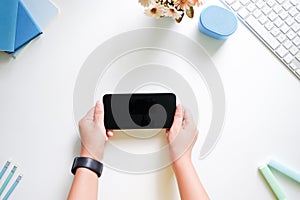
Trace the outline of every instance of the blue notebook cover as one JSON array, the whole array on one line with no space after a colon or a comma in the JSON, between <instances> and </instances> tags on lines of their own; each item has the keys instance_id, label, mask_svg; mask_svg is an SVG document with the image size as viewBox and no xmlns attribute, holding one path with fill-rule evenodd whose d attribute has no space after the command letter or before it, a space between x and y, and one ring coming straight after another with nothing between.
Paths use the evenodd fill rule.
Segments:
<instances>
[{"instance_id":1,"label":"blue notebook cover","mask_svg":"<svg viewBox=\"0 0 300 200\"><path fill-rule=\"evenodd\" d=\"M15 40L14 51L18 50L21 47L29 42L36 37L42 33L41 29L39 27L36 23L27 9L24 5L24 3L20 0L19 3L18 9L17 20L16 35Z\"/></svg>"},{"instance_id":2,"label":"blue notebook cover","mask_svg":"<svg viewBox=\"0 0 300 200\"><path fill-rule=\"evenodd\" d=\"M14 51L15 40L16 30L17 16L18 4L19 0L0 0L0 50L3 51Z\"/></svg>"},{"instance_id":3,"label":"blue notebook cover","mask_svg":"<svg viewBox=\"0 0 300 200\"><path fill-rule=\"evenodd\" d=\"M25 6L29 11L31 15L35 20L39 26L40 28L45 29L46 25L51 21L58 12L58 10L56 6L48 0L23 0L23 2ZM15 59L23 50L26 45L17 50L17 51L11 54Z\"/></svg>"},{"instance_id":4,"label":"blue notebook cover","mask_svg":"<svg viewBox=\"0 0 300 200\"><path fill-rule=\"evenodd\" d=\"M51 1L47 0L23 0L24 3L26 7L30 12L33 17L36 21L40 28L44 29L51 19L58 13L58 9L57 8Z\"/></svg>"}]
</instances>

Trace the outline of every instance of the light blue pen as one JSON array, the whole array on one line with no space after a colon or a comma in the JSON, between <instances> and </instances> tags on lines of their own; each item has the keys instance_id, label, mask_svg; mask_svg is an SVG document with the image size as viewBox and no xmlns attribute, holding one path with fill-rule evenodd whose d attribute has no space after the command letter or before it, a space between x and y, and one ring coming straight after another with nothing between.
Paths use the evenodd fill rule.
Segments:
<instances>
[{"instance_id":1,"label":"light blue pen","mask_svg":"<svg viewBox=\"0 0 300 200\"><path fill-rule=\"evenodd\" d=\"M11 162L9 161L8 160L2 169L0 173L0 181L2 177L5 173Z\"/></svg>"},{"instance_id":2,"label":"light blue pen","mask_svg":"<svg viewBox=\"0 0 300 200\"><path fill-rule=\"evenodd\" d=\"M270 160L268 164L268 166L287 176L299 183L300 183L300 173L290 168L279 162L275 160Z\"/></svg>"},{"instance_id":3,"label":"light blue pen","mask_svg":"<svg viewBox=\"0 0 300 200\"><path fill-rule=\"evenodd\" d=\"M7 186L9 182L14 174L17 168L17 166L14 166L9 175L8 176L0 189L0 195L1 195Z\"/></svg>"},{"instance_id":4,"label":"light blue pen","mask_svg":"<svg viewBox=\"0 0 300 200\"><path fill-rule=\"evenodd\" d=\"M18 184L22 178L22 177L20 174L15 181L6 194L2 200L7 200Z\"/></svg>"}]
</instances>

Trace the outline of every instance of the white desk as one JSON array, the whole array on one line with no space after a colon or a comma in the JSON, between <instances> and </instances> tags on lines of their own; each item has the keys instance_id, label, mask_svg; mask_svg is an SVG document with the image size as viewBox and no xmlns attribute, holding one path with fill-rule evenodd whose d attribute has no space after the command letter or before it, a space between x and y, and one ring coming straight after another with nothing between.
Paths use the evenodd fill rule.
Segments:
<instances>
[{"instance_id":1,"label":"white desk","mask_svg":"<svg viewBox=\"0 0 300 200\"><path fill-rule=\"evenodd\" d=\"M54 0L60 9L60 13L47 28L44 35L33 43L15 61L4 55L0 54L0 89L1 93L0 104L0 134L0 165L10 158L19 164L19 173L24 173L24 177L11 199L65 199L73 177L69 171L74 157L78 155L80 146L73 119L73 91L77 75L84 61L95 48L113 35L126 31L144 27L162 27L177 31L195 40L205 48L215 64L223 81L226 97L226 119L222 136L213 152L203 160L197 160L200 147L196 145L194 153L194 161L200 177L208 192L213 200L234 199L274 199L273 195L256 169L270 157L275 157L300 171L299 143L300 139L299 115L300 111L300 83L240 22L237 32L226 41L219 41L209 38L198 32L197 25L200 9L196 10L195 18L191 20L185 17L180 25L167 20L156 20L144 16L142 7L135 1L103 1L95 0L85 1ZM179 199L171 168L154 173L139 175L125 174L106 168L100 180L100 199L162 200L171 199ZM300 198L300 185L277 173L275 175L291 200ZM214 0L208 4L222 4Z\"/></svg>"}]
</instances>

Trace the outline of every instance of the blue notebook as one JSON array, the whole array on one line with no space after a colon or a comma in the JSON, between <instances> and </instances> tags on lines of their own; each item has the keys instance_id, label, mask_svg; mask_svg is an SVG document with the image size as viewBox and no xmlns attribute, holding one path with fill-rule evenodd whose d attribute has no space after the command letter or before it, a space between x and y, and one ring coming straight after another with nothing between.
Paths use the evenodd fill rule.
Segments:
<instances>
[{"instance_id":1,"label":"blue notebook","mask_svg":"<svg viewBox=\"0 0 300 200\"><path fill-rule=\"evenodd\" d=\"M24 5L24 3L20 0L19 3L18 9L17 20L16 35L15 40L14 51L18 50L18 49L32 40L41 34L43 33L27 9Z\"/></svg>"},{"instance_id":2,"label":"blue notebook","mask_svg":"<svg viewBox=\"0 0 300 200\"><path fill-rule=\"evenodd\" d=\"M26 7L30 12L33 17L36 21L40 28L41 27L43 30L49 22L58 12L58 10L52 2L48 0L23 0L24 3Z\"/></svg>"},{"instance_id":3,"label":"blue notebook","mask_svg":"<svg viewBox=\"0 0 300 200\"><path fill-rule=\"evenodd\" d=\"M35 20L39 26L40 28L44 29L54 16L58 13L58 9L48 0L23 0L23 2L25 6L29 11L31 14L31 15ZM15 59L24 49L24 48L26 45L17 50L17 51L11 54Z\"/></svg>"},{"instance_id":4,"label":"blue notebook","mask_svg":"<svg viewBox=\"0 0 300 200\"><path fill-rule=\"evenodd\" d=\"M14 51L15 47L15 43L16 27L17 18L18 4L19 0L0 0L0 50L3 51Z\"/></svg>"}]
</instances>

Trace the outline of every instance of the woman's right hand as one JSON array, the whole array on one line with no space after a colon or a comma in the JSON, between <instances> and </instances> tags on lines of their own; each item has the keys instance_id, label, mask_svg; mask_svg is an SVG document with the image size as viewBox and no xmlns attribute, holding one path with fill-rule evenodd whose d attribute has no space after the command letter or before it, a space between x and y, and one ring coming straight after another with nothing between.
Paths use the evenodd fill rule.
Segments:
<instances>
[{"instance_id":1,"label":"woman's right hand","mask_svg":"<svg viewBox=\"0 0 300 200\"><path fill-rule=\"evenodd\" d=\"M191 157L192 149L196 141L198 134L198 132L197 127L189 110L182 107L182 106L178 105L175 112L174 119L173 123L171 127L166 133L167 139L169 143L169 147L171 159L172 159L173 165L179 163L189 161L191 160Z\"/></svg>"}]
</instances>

